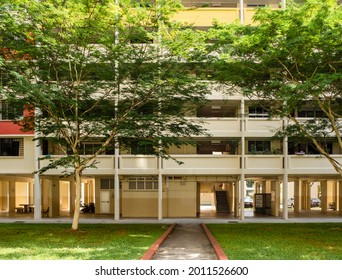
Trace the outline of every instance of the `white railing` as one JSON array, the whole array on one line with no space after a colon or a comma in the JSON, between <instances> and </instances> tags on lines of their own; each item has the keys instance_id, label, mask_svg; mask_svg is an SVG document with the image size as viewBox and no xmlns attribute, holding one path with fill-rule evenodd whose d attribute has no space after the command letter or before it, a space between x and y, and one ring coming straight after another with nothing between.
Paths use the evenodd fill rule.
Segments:
<instances>
[{"instance_id":1,"label":"white railing","mask_svg":"<svg viewBox=\"0 0 342 280\"><path fill-rule=\"evenodd\" d=\"M34 171L34 157L11 157L3 156L5 157L0 157L0 173L7 174L32 174Z\"/></svg>"},{"instance_id":2,"label":"white railing","mask_svg":"<svg viewBox=\"0 0 342 280\"><path fill-rule=\"evenodd\" d=\"M240 137L241 133L240 123L240 119L236 118L207 118L203 120L204 122L202 125L203 128L207 129L211 136L216 137Z\"/></svg>"},{"instance_id":3,"label":"white railing","mask_svg":"<svg viewBox=\"0 0 342 280\"><path fill-rule=\"evenodd\" d=\"M245 124L245 128L246 136L262 136L269 137L274 135L278 130L282 128L282 120L278 119L266 119L256 118L247 118Z\"/></svg>"},{"instance_id":4,"label":"white railing","mask_svg":"<svg viewBox=\"0 0 342 280\"><path fill-rule=\"evenodd\" d=\"M114 156L101 155L96 158L96 167L92 168L89 168L84 170L83 174L87 175L91 174L95 175L106 174L113 174L114 172ZM48 159L44 159L39 161L39 168L42 168L48 166L48 165L51 161L56 160L62 157L63 156L54 155ZM72 172L72 168L68 168L68 169L62 167L58 167L60 168L48 170L45 174L50 175L56 175L66 171L68 172Z\"/></svg>"},{"instance_id":5,"label":"white railing","mask_svg":"<svg viewBox=\"0 0 342 280\"><path fill-rule=\"evenodd\" d=\"M191 174L195 175L218 174L235 174L240 172L240 156L236 155L173 155L174 159L163 160L163 165L162 169L164 174ZM175 160L181 162L181 164L177 163Z\"/></svg>"},{"instance_id":6,"label":"white railing","mask_svg":"<svg viewBox=\"0 0 342 280\"><path fill-rule=\"evenodd\" d=\"M241 155L232 155L216 154L214 155L173 155L173 159L162 159L160 169L162 173L166 175L179 174L204 175L240 174L242 170L241 167ZM288 160L287 172L290 174L337 174L331 164L325 157L317 155L289 155ZM118 170L121 175L158 174L159 169L158 158L154 156L134 155L120 155ZM284 155L245 155L244 168L246 174L282 174L284 171L283 161ZM0 161L0 170L6 170L5 174L32 174L34 171L34 157L22 157L18 158L10 157L3 157ZM115 173L114 156L103 155L96 159L97 163L96 168L89 168L84 171L84 175L111 175ZM72 172L72 169L67 169L62 167L47 171L46 175L59 175L65 171ZM40 168L47 166L50 160L58 159L61 156L52 156L50 159L40 160ZM334 155L333 158L342 163L342 155Z\"/></svg>"},{"instance_id":7,"label":"white railing","mask_svg":"<svg viewBox=\"0 0 342 280\"><path fill-rule=\"evenodd\" d=\"M246 172L255 173L261 174L259 173L267 174L282 173L283 167L283 156L281 155L246 155L245 158L245 168Z\"/></svg>"},{"instance_id":8,"label":"white railing","mask_svg":"<svg viewBox=\"0 0 342 280\"><path fill-rule=\"evenodd\" d=\"M138 155L121 155L119 158L119 166L120 174L131 174L136 173L134 174L147 173L157 173L158 171L158 158L154 156Z\"/></svg>"},{"instance_id":9,"label":"white railing","mask_svg":"<svg viewBox=\"0 0 342 280\"><path fill-rule=\"evenodd\" d=\"M304 174L332 174L336 173L332 165L327 158L319 155L289 155L288 165L289 173L299 174L303 173ZM342 155L333 155L332 157L339 162L342 163Z\"/></svg>"}]
</instances>

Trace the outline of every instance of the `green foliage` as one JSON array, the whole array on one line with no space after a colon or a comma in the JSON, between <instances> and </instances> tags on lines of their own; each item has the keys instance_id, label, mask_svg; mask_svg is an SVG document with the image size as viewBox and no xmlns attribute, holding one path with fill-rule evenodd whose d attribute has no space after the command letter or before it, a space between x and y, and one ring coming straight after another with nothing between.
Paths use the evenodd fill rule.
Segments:
<instances>
[{"instance_id":1,"label":"green foliage","mask_svg":"<svg viewBox=\"0 0 342 280\"><path fill-rule=\"evenodd\" d=\"M80 177L84 169L97 166L96 157L106 151L107 147L113 148L119 142L123 148L127 143L135 141L149 142L156 156L167 157L166 148L171 145L179 145L181 140L205 133L200 124L186 118L198 105L204 102L206 86L191 75L190 67L179 67L179 63L183 63L197 55L190 47L177 43L178 37L184 42L186 36L179 36L185 31L178 25L173 23L171 17L180 6L180 2L171 0L145 1L124 0L116 1L82 0L71 0L23 1L18 0L1 6L0 31L0 52L1 94L13 105L27 106L30 113L16 121L26 130L36 130L38 140L48 140L53 146L48 149L57 149L63 156L57 160L51 159L50 164L38 171L42 173L52 168L64 167L75 176L76 196L76 206L80 195ZM88 155L83 155L82 145L88 141L96 141L100 144ZM173 34L167 32L172 26L176 29ZM150 110L141 109L151 105Z\"/></svg>"},{"instance_id":2,"label":"green foliage","mask_svg":"<svg viewBox=\"0 0 342 280\"><path fill-rule=\"evenodd\" d=\"M16 1L3 7L4 19L0 22L1 30L7 31L1 34L1 50L7 50L11 54L1 56L7 63L0 68L6 77L2 92L13 105L18 103L40 110L40 114L28 116L18 122L27 130L37 129L41 139L46 139L58 145L68 156L58 162L51 163L48 168L54 168L59 165L79 167L81 171L88 166L93 157L103 152L108 145L113 145L114 138L125 139L124 146L127 139L149 141L158 155L165 156L165 147L179 142L178 137L188 137L204 133L199 124L187 120L186 116L200 104L204 102L205 84L197 82L191 74L191 63L186 67L179 67L179 63L193 58L196 54L190 49L193 44L183 45L187 38L194 42L189 32L171 21L171 16L180 6L179 1L129 1L104 1L90 0L70 1L46 1L38 2ZM94 138L103 144L95 153L86 158L80 158L80 144ZM151 110L143 112L139 109L149 104L153 104ZM172 33L168 31L170 27L174 27ZM160 151L160 142L164 145ZM13 37L17 38L13 44Z\"/></svg>"},{"instance_id":3,"label":"green foliage","mask_svg":"<svg viewBox=\"0 0 342 280\"><path fill-rule=\"evenodd\" d=\"M342 127L338 119L342 117L341 95L342 73L342 6L335 1L323 1L309 0L298 3L294 1L289 2L286 9L273 10L269 8L258 9L254 17L255 25L249 26L216 24L210 32L210 38L215 39L215 44L210 48L216 52L213 61L216 71L213 78L228 85L241 89L244 95L250 98L257 99L268 109L271 116L285 117L291 120L293 125L287 131L287 135L296 137L300 134L312 141L320 152L330 160L338 173L342 174L341 165L329 156L314 138L334 137L342 150L341 131ZM322 111L322 115L318 117L313 121L305 122L297 120L298 112L309 106L314 109Z\"/></svg>"}]
</instances>

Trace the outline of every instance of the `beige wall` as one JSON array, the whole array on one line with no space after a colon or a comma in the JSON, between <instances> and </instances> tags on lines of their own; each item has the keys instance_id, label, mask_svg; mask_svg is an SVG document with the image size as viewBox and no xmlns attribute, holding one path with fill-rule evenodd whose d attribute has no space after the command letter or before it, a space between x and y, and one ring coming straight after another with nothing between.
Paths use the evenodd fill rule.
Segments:
<instances>
[{"instance_id":1,"label":"beige wall","mask_svg":"<svg viewBox=\"0 0 342 280\"><path fill-rule=\"evenodd\" d=\"M162 202L163 206L162 213L163 217L196 217L197 207L197 182L193 181L172 181L164 182L162 195L163 199ZM128 190L128 182L123 182L122 199L122 217L158 217L158 190Z\"/></svg>"},{"instance_id":2,"label":"beige wall","mask_svg":"<svg viewBox=\"0 0 342 280\"><path fill-rule=\"evenodd\" d=\"M70 183L67 181L60 181L59 186L60 184L60 210L63 211L69 211L70 209L69 192L70 194Z\"/></svg>"},{"instance_id":3,"label":"beige wall","mask_svg":"<svg viewBox=\"0 0 342 280\"><path fill-rule=\"evenodd\" d=\"M168 182L169 186L167 190L167 217L196 217L197 213L197 182L193 181L172 181Z\"/></svg>"},{"instance_id":4,"label":"beige wall","mask_svg":"<svg viewBox=\"0 0 342 280\"><path fill-rule=\"evenodd\" d=\"M15 207L19 207L19 204L24 204L28 203L29 196L29 192L28 183L26 182L16 182L15 185Z\"/></svg>"},{"instance_id":5,"label":"beige wall","mask_svg":"<svg viewBox=\"0 0 342 280\"><path fill-rule=\"evenodd\" d=\"M158 191L122 191L122 217L158 217ZM164 198L163 204L165 204L165 200Z\"/></svg>"},{"instance_id":6,"label":"beige wall","mask_svg":"<svg viewBox=\"0 0 342 280\"><path fill-rule=\"evenodd\" d=\"M9 206L8 203L9 187L8 182L4 181L0 181L0 211L7 211Z\"/></svg>"}]
</instances>

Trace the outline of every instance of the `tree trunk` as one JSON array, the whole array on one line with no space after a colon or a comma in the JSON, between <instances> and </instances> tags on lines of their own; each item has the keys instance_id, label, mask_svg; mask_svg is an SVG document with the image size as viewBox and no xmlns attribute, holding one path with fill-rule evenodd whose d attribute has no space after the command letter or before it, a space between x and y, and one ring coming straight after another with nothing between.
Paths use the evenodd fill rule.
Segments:
<instances>
[{"instance_id":1,"label":"tree trunk","mask_svg":"<svg viewBox=\"0 0 342 280\"><path fill-rule=\"evenodd\" d=\"M81 173L82 173L79 169L75 169L74 179L75 181L75 189L76 193L75 200L75 207L73 220L72 225L72 230L77 231L78 229L79 220L80 212L80 208L81 190Z\"/></svg>"}]
</instances>

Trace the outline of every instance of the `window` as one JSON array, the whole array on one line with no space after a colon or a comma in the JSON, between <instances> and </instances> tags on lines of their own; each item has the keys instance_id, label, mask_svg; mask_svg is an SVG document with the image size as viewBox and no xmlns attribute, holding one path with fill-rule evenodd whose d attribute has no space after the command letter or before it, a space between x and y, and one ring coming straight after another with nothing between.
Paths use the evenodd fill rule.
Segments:
<instances>
[{"instance_id":1,"label":"window","mask_svg":"<svg viewBox=\"0 0 342 280\"><path fill-rule=\"evenodd\" d=\"M266 7L266 4L247 4L247 7L250 8L255 8Z\"/></svg>"},{"instance_id":2,"label":"window","mask_svg":"<svg viewBox=\"0 0 342 280\"><path fill-rule=\"evenodd\" d=\"M306 154L319 154L319 152L313 144L309 143L295 143L291 141L290 141L288 145L288 154L297 154L301 155ZM322 146L324 150L330 154L332 154L333 150L333 143L331 142L327 142L325 143L321 143Z\"/></svg>"},{"instance_id":3,"label":"window","mask_svg":"<svg viewBox=\"0 0 342 280\"><path fill-rule=\"evenodd\" d=\"M239 144L238 140L231 140L217 139L213 139L209 141L201 141L201 140L197 142L197 154L226 154L234 155L238 153L238 144Z\"/></svg>"},{"instance_id":4,"label":"window","mask_svg":"<svg viewBox=\"0 0 342 280\"><path fill-rule=\"evenodd\" d=\"M298 111L298 117L301 118L321 118L326 117L323 111L321 110L300 110L302 111Z\"/></svg>"},{"instance_id":5,"label":"window","mask_svg":"<svg viewBox=\"0 0 342 280\"><path fill-rule=\"evenodd\" d=\"M114 189L114 179L100 179L100 189Z\"/></svg>"},{"instance_id":6,"label":"window","mask_svg":"<svg viewBox=\"0 0 342 280\"><path fill-rule=\"evenodd\" d=\"M271 142L269 141L248 141L248 152L252 154L259 153L257 154L269 153L271 150Z\"/></svg>"},{"instance_id":7,"label":"window","mask_svg":"<svg viewBox=\"0 0 342 280\"><path fill-rule=\"evenodd\" d=\"M252 118L267 118L269 116L268 111L264 108L260 106L249 106L249 117Z\"/></svg>"},{"instance_id":8,"label":"window","mask_svg":"<svg viewBox=\"0 0 342 280\"><path fill-rule=\"evenodd\" d=\"M130 178L129 179L129 190L157 190L158 188L158 179L155 177L132 177Z\"/></svg>"},{"instance_id":9,"label":"window","mask_svg":"<svg viewBox=\"0 0 342 280\"><path fill-rule=\"evenodd\" d=\"M23 109L12 106L7 102L3 100L0 100L0 120L12 120L17 119L23 117Z\"/></svg>"},{"instance_id":10,"label":"window","mask_svg":"<svg viewBox=\"0 0 342 280\"><path fill-rule=\"evenodd\" d=\"M153 145L152 143L144 142L133 141L131 144L131 154L138 155L152 155L154 154L154 150Z\"/></svg>"},{"instance_id":11,"label":"window","mask_svg":"<svg viewBox=\"0 0 342 280\"><path fill-rule=\"evenodd\" d=\"M100 189L103 190L113 190L115 187L114 179L100 179ZM119 182L119 189L121 189L122 185L121 187L121 182Z\"/></svg>"},{"instance_id":12,"label":"window","mask_svg":"<svg viewBox=\"0 0 342 280\"><path fill-rule=\"evenodd\" d=\"M24 153L23 148L23 138L0 138L0 156L23 156Z\"/></svg>"},{"instance_id":13,"label":"window","mask_svg":"<svg viewBox=\"0 0 342 280\"><path fill-rule=\"evenodd\" d=\"M82 143L81 146L81 154L86 155L91 155L95 153L95 152L101 148L102 144L100 143ZM115 150L113 145L109 145L111 146L106 147L104 152L101 154L109 155L113 155Z\"/></svg>"}]
</instances>

